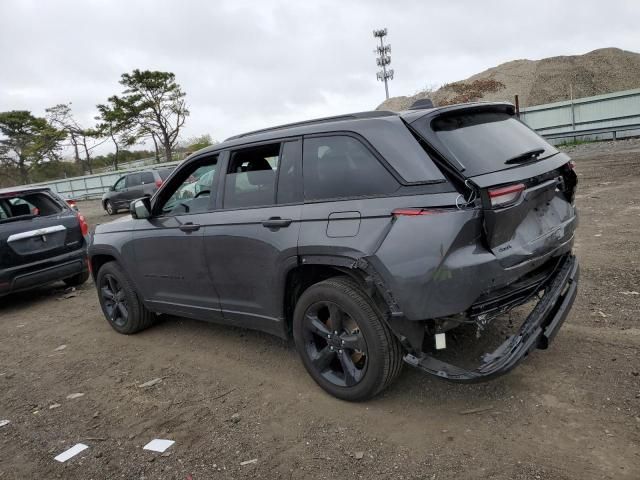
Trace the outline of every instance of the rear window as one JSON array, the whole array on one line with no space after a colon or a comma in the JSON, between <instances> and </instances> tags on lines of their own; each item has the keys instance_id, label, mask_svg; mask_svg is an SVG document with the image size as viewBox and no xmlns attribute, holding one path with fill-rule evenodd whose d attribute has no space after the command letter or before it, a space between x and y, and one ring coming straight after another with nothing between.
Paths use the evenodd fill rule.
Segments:
<instances>
[{"instance_id":1,"label":"rear window","mask_svg":"<svg viewBox=\"0 0 640 480\"><path fill-rule=\"evenodd\" d=\"M474 176L501 170L525 163L543 159L559 152L556 149L518 120L509 114L500 112L477 112L443 116L435 119L431 123L432 129L438 139L455 159L465 167L464 171L467 176Z\"/></svg>"},{"instance_id":2,"label":"rear window","mask_svg":"<svg viewBox=\"0 0 640 480\"><path fill-rule=\"evenodd\" d=\"M174 169L162 169L157 171L160 177L163 181L166 180L173 170Z\"/></svg>"},{"instance_id":3,"label":"rear window","mask_svg":"<svg viewBox=\"0 0 640 480\"><path fill-rule=\"evenodd\" d=\"M45 216L54 215L59 213L64 209L61 205L46 193L38 192L39 193L20 194L10 197L6 197L0 198L0 222L18 220L22 217Z\"/></svg>"}]
</instances>

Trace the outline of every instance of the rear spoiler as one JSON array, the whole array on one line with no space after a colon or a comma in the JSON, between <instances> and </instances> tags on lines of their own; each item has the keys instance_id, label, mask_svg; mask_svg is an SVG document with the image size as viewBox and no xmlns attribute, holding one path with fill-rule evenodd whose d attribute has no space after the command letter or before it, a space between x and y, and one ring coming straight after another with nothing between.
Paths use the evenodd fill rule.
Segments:
<instances>
[{"instance_id":1,"label":"rear spoiler","mask_svg":"<svg viewBox=\"0 0 640 480\"><path fill-rule=\"evenodd\" d=\"M470 103L458 104L453 105L438 107L426 110L416 109L401 112L400 115L406 123L410 124L427 119L429 120L450 114L457 114L469 112L497 112L506 113L510 115L515 115L515 107L512 103L506 102L474 102Z\"/></svg>"}]
</instances>

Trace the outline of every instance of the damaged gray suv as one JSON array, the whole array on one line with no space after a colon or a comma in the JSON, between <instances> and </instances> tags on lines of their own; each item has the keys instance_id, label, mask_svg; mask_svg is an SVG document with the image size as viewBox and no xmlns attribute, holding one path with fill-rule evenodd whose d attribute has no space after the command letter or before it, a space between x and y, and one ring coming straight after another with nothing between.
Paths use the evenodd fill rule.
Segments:
<instances>
[{"instance_id":1,"label":"damaged gray suv","mask_svg":"<svg viewBox=\"0 0 640 480\"><path fill-rule=\"evenodd\" d=\"M102 310L113 329L128 335L149 327L161 313L256 329L285 338L292 336L306 371L328 393L346 400L367 400L392 383L405 363L441 378L461 382L482 381L508 372L534 349L548 347L569 312L577 293L578 265L572 251L577 218L574 200L577 180L572 161L515 118L514 106L506 103L481 103L432 108L415 107L404 112L368 112L291 124L236 136L193 154L174 171L154 196L131 203L131 218L97 226L89 249L90 263ZM459 365L441 354L459 348L455 333L470 328L481 338L498 318L523 309L527 311L509 335L502 332L496 347L480 356L474 365Z\"/></svg>"}]
</instances>

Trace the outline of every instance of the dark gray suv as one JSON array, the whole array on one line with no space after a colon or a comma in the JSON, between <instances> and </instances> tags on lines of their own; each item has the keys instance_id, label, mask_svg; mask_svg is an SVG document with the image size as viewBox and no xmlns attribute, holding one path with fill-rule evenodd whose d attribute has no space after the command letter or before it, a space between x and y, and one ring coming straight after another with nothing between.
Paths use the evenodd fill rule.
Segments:
<instances>
[{"instance_id":1,"label":"dark gray suv","mask_svg":"<svg viewBox=\"0 0 640 480\"><path fill-rule=\"evenodd\" d=\"M131 203L132 219L97 226L88 252L102 309L113 329L129 335L150 326L158 314L171 314L261 330L287 339L291 334L306 369L320 386L336 397L359 401L374 396L398 377L403 361L446 380L469 382L491 378L509 371L534 348L546 348L562 324L577 294L578 264L571 252L577 220L574 199L577 180L572 161L515 118L514 106L504 103L482 103L433 108L417 108L399 113L369 112L297 123L236 136L194 154L178 167L154 196ZM458 347L451 340L462 329L485 332L497 318L527 307L521 323L473 366L461 366L441 354Z\"/></svg>"},{"instance_id":2,"label":"dark gray suv","mask_svg":"<svg viewBox=\"0 0 640 480\"><path fill-rule=\"evenodd\" d=\"M122 176L115 183L102 197L102 205L104 209L109 215L113 215L117 213L119 209L124 209L128 210L131 202L136 199L146 196L152 196L168 176L172 172L173 168L159 168L151 170L132 172Z\"/></svg>"},{"instance_id":3,"label":"dark gray suv","mask_svg":"<svg viewBox=\"0 0 640 480\"><path fill-rule=\"evenodd\" d=\"M89 279L87 252L89 226L83 216L75 210L62 198L46 187L0 188L0 297L16 292L28 290L57 281L63 281L70 286L79 286Z\"/></svg>"}]
</instances>

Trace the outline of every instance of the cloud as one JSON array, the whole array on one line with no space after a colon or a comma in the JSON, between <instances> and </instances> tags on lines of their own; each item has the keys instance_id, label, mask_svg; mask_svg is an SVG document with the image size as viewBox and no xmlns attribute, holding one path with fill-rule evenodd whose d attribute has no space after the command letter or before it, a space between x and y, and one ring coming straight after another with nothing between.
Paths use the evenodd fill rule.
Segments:
<instances>
[{"instance_id":1,"label":"cloud","mask_svg":"<svg viewBox=\"0 0 640 480\"><path fill-rule=\"evenodd\" d=\"M375 108L384 98L384 88L376 79L373 28L388 27L395 78L390 85L391 95L408 95L426 86L461 79L502 62L517 59L583 53L601 47L637 48L640 40L636 23L640 9L637 1L608 1L606 9L596 0L581 1L577 9L575 2L533 1L382 1L376 0L299 2L228 0L217 1L115 0L55 1L3 0L0 4L0 43L2 55L0 82L0 110L28 109L42 115L47 106L70 101L79 120L89 125L95 115L95 105L121 90L118 81L121 74L135 68L173 71L186 92L191 113L184 136L208 133L217 139L248 130L296 120Z\"/></svg>"}]
</instances>

